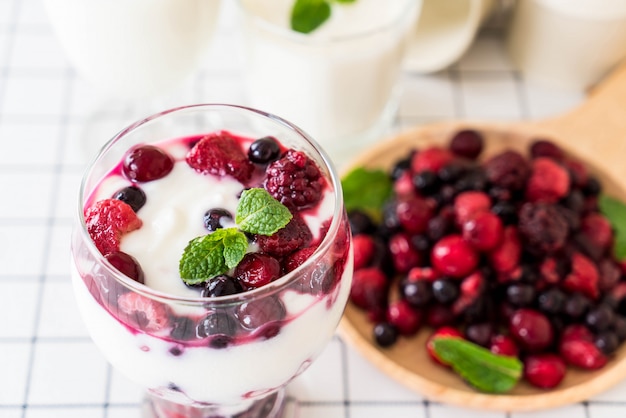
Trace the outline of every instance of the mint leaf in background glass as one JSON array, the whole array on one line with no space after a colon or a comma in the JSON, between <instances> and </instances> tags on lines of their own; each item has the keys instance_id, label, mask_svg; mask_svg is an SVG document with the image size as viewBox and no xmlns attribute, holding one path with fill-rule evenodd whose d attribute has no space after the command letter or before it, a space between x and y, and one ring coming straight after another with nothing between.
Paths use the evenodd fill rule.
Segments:
<instances>
[{"instance_id":1,"label":"mint leaf in background glass","mask_svg":"<svg viewBox=\"0 0 626 418\"><path fill-rule=\"evenodd\" d=\"M210 234L195 238L191 240L185 249L179 263L179 272L180 276L184 282L191 285L205 282L216 276L224 273L238 264L245 254L248 246L246 235L234 228L227 228L225 229L220 229Z\"/></svg>"},{"instance_id":2,"label":"mint leaf in background glass","mask_svg":"<svg viewBox=\"0 0 626 418\"><path fill-rule=\"evenodd\" d=\"M293 216L287 207L281 203L268 193L265 189L259 188L254 188L243 191L237 207L235 220L240 230L250 233L262 235L272 235L287 225Z\"/></svg>"},{"instance_id":3,"label":"mint leaf in background glass","mask_svg":"<svg viewBox=\"0 0 626 418\"><path fill-rule=\"evenodd\" d=\"M313 31L323 24L330 17L331 11L331 7L327 0L296 0L291 11L291 28L295 31L307 34Z\"/></svg>"},{"instance_id":4,"label":"mint leaf in background glass","mask_svg":"<svg viewBox=\"0 0 626 418\"><path fill-rule=\"evenodd\" d=\"M601 195L598 200L598 204L601 212L609 221L614 230L614 248L613 246L614 255L618 260L622 260L626 259L626 205L622 202L606 195Z\"/></svg>"},{"instance_id":5,"label":"mint leaf in background glass","mask_svg":"<svg viewBox=\"0 0 626 418\"><path fill-rule=\"evenodd\" d=\"M493 393L505 393L513 389L522 376L523 366L520 360L514 357L493 354L487 349L465 340L459 338L437 337L433 339L433 346L436 353L442 360L451 365L453 369L471 385L482 392Z\"/></svg>"},{"instance_id":6,"label":"mint leaf in background glass","mask_svg":"<svg viewBox=\"0 0 626 418\"><path fill-rule=\"evenodd\" d=\"M356 209L364 211L375 217L379 216L385 201L391 196L393 185L389 175L382 170L370 170L360 167L347 174L342 180L342 184L344 199L344 204L348 212Z\"/></svg>"}]
</instances>

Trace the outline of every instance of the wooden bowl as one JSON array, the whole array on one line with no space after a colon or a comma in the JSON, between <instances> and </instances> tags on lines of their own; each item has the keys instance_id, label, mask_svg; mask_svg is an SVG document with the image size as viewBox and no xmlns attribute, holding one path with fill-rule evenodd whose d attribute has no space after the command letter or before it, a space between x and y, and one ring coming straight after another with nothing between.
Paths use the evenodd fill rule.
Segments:
<instances>
[{"instance_id":1,"label":"wooden bowl","mask_svg":"<svg viewBox=\"0 0 626 418\"><path fill-rule=\"evenodd\" d=\"M414 128L380 143L357 157L346 169L345 173L358 166L388 169L394 162L403 157L412 149L434 144L447 144L453 133L461 129L476 129L485 135L485 149L481 157L492 155L505 149L515 149L528 156L528 145L533 139L546 138L556 142L573 157L586 163L590 171L602 181L604 192L625 202L626 200L626 164L619 164L626 154L617 152L626 146L626 66L610 78L584 105L565 116L544 122L511 124L458 122L437 124ZM550 390L537 389L522 381L510 393L497 395L481 393L470 387L455 372L431 362L425 349L425 342L431 330L424 329L412 338L401 337L392 348L379 348L372 339L373 325L368 321L363 311L349 303L339 328L341 335L367 359L386 374L413 390L432 400L472 408L506 411L524 411L551 408L585 400L607 389L626 377L626 345L622 345L604 368L595 372L569 368L566 377L557 388ZM616 104L622 109L619 117L607 121L606 116L614 113ZM591 135L599 129L603 134ZM570 130L573 123L578 129Z\"/></svg>"}]
</instances>

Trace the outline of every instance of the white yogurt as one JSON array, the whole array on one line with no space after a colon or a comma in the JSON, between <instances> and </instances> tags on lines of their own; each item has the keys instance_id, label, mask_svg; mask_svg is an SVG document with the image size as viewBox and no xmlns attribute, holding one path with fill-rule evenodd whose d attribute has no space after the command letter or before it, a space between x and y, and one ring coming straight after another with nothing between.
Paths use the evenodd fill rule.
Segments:
<instances>
[{"instance_id":1,"label":"white yogurt","mask_svg":"<svg viewBox=\"0 0 626 418\"><path fill-rule=\"evenodd\" d=\"M240 0L245 34L245 72L249 99L252 106L278 115L298 125L324 146L335 157L334 152L356 137L360 137L380 121L393 99L407 40L417 15L419 0L361 0L345 5L334 2L331 18L311 34L300 34L289 30L289 17L293 0Z\"/></svg>"},{"instance_id":2,"label":"white yogurt","mask_svg":"<svg viewBox=\"0 0 626 418\"><path fill-rule=\"evenodd\" d=\"M72 63L81 75L105 93L115 97L128 98L155 96L175 87L196 69L207 47L215 26L219 10L219 0L44 0L51 22Z\"/></svg>"}]
</instances>

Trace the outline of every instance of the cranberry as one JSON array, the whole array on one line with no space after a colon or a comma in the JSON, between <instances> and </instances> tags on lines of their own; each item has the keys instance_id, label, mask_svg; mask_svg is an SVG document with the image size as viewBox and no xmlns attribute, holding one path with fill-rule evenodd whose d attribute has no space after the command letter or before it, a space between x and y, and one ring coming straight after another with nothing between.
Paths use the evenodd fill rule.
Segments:
<instances>
[{"instance_id":1,"label":"cranberry","mask_svg":"<svg viewBox=\"0 0 626 418\"><path fill-rule=\"evenodd\" d=\"M445 326L438 329L427 339L426 344L427 352L432 360L439 364L448 365L437 354L434 349L434 345L433 340L436 338L462 338L461 332L455 328L447 326Z\"/></svg>"},{"instance_id":2,"label":"cranberry","mask_svg":"<svg viewBox=\"0 0 626 418\"><path fill-rule=\"evenodd\" d=\"M159 179L164 177L172 171L174 164L173 158L163 150L155 146L148 145L144 145L132 149L127 153L123 161L122 170L125 176L130 180L136 182L147 182Z\"/></svg>"},{"instance_id":3,"label":"cranberry","mask_svg":"<svg viewBox=\"0 0 626 418\"><path fill-rule=\"evenodd\" d=\"M466 338L471 341L479 345L487 347L491 341L494 330L493 327L490 323L479 323L477 324L471 324L466 327L465 334Z\"/></svg>"},{"instance_id":4,"label":"cranberry","mask_svg":"<svg viewBox=\"0 0 626 418\"><path fill-rule=\"evenodd\" d=\"M412 268L420 264L421 258L420 254L412 247L409 236L405 233L398 233L391 237L388 246L396 271L402 273L407 272Z\"/></svg>"},{"instance_id":5,"label":"cranberry","mask_svg":"<svg viewBox=\"0 0 626 418\"><path fill-rule=\"evenodd\" d=\"M260 287L269 283L281 276L281 267L279 261L275 258L267 254L259 253L247 253L239 263L235 269L235 276L246 289L251 289Z\"/></svg>"},{"instance_id":6,"label":"cranberry","mask_svg":"<svg viewBox=\"0 0 626 418\"><path fill-rule=\"evenodd\" d=\"M567 195L570 189L570 178L567 171L563 166L551 159L544 157L538 157L532 161L532 172L526 184L525 194L527 199L532 202L538 202L555 203Z\"/></svg>"},{"instance_id":7,"label":"cranberry","mask_svg":"<svg viewBox=\"0 0 626 418\"><path fill-rule=\"evenodd\" d=\"M412 159L411 166L413 172L418 173L427 170L436 173L443 167L449 163L454 159L454 155L449 150L439 147L429 147L415 154Z\"/></svg>"},{"instance_id":8,"label":"cranberry","mask_svg":"<svg viewBox=\"0 0 626 418\"><path fill-rule=\"evenodd\" d=\"M559 348L559 352L566 362L574 366L586 369L593 370L601 368L608 362L607 358L596 346L593 342L582 340L568 340L561 343Z\"/></svg>"},{"instance_id":9,"label":"cranberry","mask_svg":"<svg viewBox=\"0 0 626 418\"><path fill-rule=\"evenodd\" d=\"M545 157L552 158L553 160L560 161L564 160L565 155L562 149L553 142L546 140L534 140L530 147L530 153L532 158Z\"/></svg>"},{"instance_id":10,"label":"cranberry","mask_svg":"<svg viewBox=\"0 0 626 418\"><path fill-rule=\"evenodd\" d=\"M366 310L374 310L379 308L384 305L386 297L387 279L385 275L380 269L373 267L363 268L354 272L353 277L350 294L351 299L354 304Z\"/></svg>"},{"instance_id":11,"label":"cranberry","mask_svg":"<svg viewBox=\"0 0 626 418\"><path fill-rule=\"evenodd\" d=\"M502 239L503 235L503 224L500 218L496 215L490 212L480 212L474 217L463 224L462 229L463 238L475 248L479 251L489 251L498 246Z\"/></svg>"},{"instance_id":12,"label":"cranberry","mask_svg":"<svg viewBox=\"0 0 626 418\"><path fill-rule=\"evenodd\" d=\"M228 210L220 208L214 208L208 210L205 214L203 218L205 228L209 231L213 232L225 226L222 222L223 219L233 222L233 216Z\"/></svg>"},{"instance_id":13,"label":"cranberry","mask_svg":"<svg viewBox=\"0 0 626 418\"><path fill-rule=\"evenodd\" d=\"M461 130L452 137L450 144L450 149L455 155L470 159L475 159L479 156L483 149L483 143L484 141L482 135L478 132L474 130Z\"/></svg>"},{"instance_id":14,"label":"cranberry","mask_svg":"<svg viewBox=\"0 0 626 418\"><path fill-rule=\"evenodd\" d=\"M252 142L248 150L248 157L253 163L262 164L267 164L279 158L281 151L280 146L275 138L268 136L256 140Z\"/></svg>"},{"instance_id":15,"label":"cranberry","mask_svg":"<svg viewBox=\"0 0 626 418\"><path fill-rule=\"evenodd\" d=\"M536 354L526 357L524 361L524 376L527 381L534 386L544 389L554 388L562 381L566 373L566 366L564 361L557 355L549 353L543 354Z\"/></svg>"},{"instance_id":16,"label":"cranberry","mask_svg":"<svg viewBox=\"0 0 626 418\"><path fill-rule=\"evenodd\" d=\"M431 261L434 267L443 274L453 277L460 278L464 277L471 273L477 266L479 261L478 253L459 235L453 234L445 237L440 240L433 246L431 254Z\"/></svg>"},{"instance_id":17,"label":"cranberry","mask_svg":"<svg viewBox=\"0 0 626 418\"><path fill-rule=\"evenodd\" d=\"M415 309L405 300L399 300L389 304L387 309L386 316L387 321L391 324L403 335L412 335L416 333L421 325L422 321L422 311Z\"/></svg>"},{"instance_id":18,"label":"cranberry","mask_svg":"<svg viewBox=\"0 0 626 418\"><path fill-rule=\"evenodd\" d=\"M243 303L236 308L235 315L239 322L245 329L252 330L259 328L269 323L274 323L280 321L286 317L286 310L284 305L278 297L265 297L265 298Z\"/></svg>"},{"instance_id":19,"label":"cranberry","mask_svg":"<svg viewBox=\"0 0 626 418\"><path fill-rule=\"evenodd\" d=\"M119 251L115 251L105 255L105 259L115 268L128 277L139 283L144 284L144 272L136 259L132 256L126 253Z\"/></svg>"},{"instance_id":20,"label":"cranberry","mask_svg":"<svg viewBox=\"0 0 626 418\"><path fill-rule=\"evenodd\" d=\"M535 352L545 349L553 342L553 331L551 323L546 316L537 311L524 308L516 311L510 319L510 324L509 329L512 335L520 344L524 348L530 351Z\"/></svg>"},{"instance_id":21,"label":"cranberry","mask_svg":"<svg viewBox=\"0 0 626 418\"><path fill-rule=\"evenodd\" d=\"M121 189L116 192L113 196L114 199L120 200L126 203L132 208L135 213L139 211L145 204L147 200L145 193L141 188L134 186L130 186Z\"/></svg>"},{"instance_id":22,"label":"cranberry","mask_svg":"<svg viewBox=\"0 0 626 418\"><path fill-rule=\"evenodd\" d=\"M489 348L491 352L498 355L513 356L517 356L519 352L518 348L514 340L507 335L499 334L498 335L494 335L491 339Z\"/></svg>"},{"instance_id":23,"label":"cranberry","mask_svg":"<svg viewBox=\"0 0 626 418\"><path fill-rule=\"evenodd\" d=\"M408 199L402 199L398 202L396 207L397 215L400 224L405 231L412 234L418 234L423 233L426 229L429 221L433 215L433 206L425 199L415 196Z\"/></svg>"},{"instance_id":24,"label":"cranberry","mask_svg":"<svg viewBox=\"0 0 626 418\"><path fill-rule=\"evenodd\" d=\"M426 313L426 322L429 326L433 328L437 328L453 324L455 321L455 317L449 306L438 304L431 305L428 306Z\"/></svg>"},{"instance_id":25,"label":"cranberry","mask_svg":"<svg viewBox=\"0 0 626 418\"><path fill-rule=\"evenodd\" d=\"M497 273L508 273L514 270L519 264L522 248L517 228L513 226L509 226L504 229L501 245L496 248L487 255L491 266Z\"/></svg>"}]
</instances>

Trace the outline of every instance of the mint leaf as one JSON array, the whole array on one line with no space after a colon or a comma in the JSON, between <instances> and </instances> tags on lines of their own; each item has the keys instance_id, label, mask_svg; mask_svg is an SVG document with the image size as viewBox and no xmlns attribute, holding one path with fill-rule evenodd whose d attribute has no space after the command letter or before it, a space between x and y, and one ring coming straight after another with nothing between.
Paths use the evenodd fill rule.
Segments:
<instances>
[{"instance_id":1,"label":"mint leaf","mask_svg":"<svg viewBox=\"0 0 626 418\"><path fill-rule=\"evenodd\" d=\"M626 259L626 205L620 201L607 195L600 195L598 202L600 210L605 217L609 220L614 230L614 245L613 249L615 257L619 260L623 260Z\"/></svg>"},{"instance_id":2,"label":"mint leaf","mask_svg":"<svg viewBox=\"0 0 626 418\"><path fill-rule=\"evenodd\" d=\"M342 180L342 185L344 197L344 204L347 211L358 209L377 216L381 211L384 203L388 200L391 195L393 186L390 177L382 170L370 170L360 167L347 174Z\"/></svg>"},{"instance_id":3,"label":"mint leaf","mask_svg":"<svg viewBox=\"0 0 626 418\"><path fill-rule=\"evenodd\" d=\"M243 191L237 207L235 221L241 230L250 233L264 235L272 235L287 225L293 216L287 207L286 207L273 197L264 189L259 188L254 188Z\"/></svg>"},{"instance_id":4,"label":"mint leaf","mask_svg":"<svg viewBox=\"0 0 626 418\"><path fill-rule=\"evenodd\" d=\"M179 263L179 273L183 281L188 284L198 284L207 281L216 276L224 273L238 264L246 253L247 247L247 240L246 236L235 228L226 228L224 229L219 229L212 233L204 236L198 237L190 241L184 251Z\"/></svg>"},{"instance_id":5,"label":"mint leaf","mask_svg":"<svg viewBox=\"0 0 626 418\"><path fill-rule=\"evenodd\" d=\"M517 383L522 375L523 366L520 360L515 357L505 356L493 354L487 349L465 340L459 338L443 337L435 337L433 341L433 346L436 353L440 358L451 365L453 369L471 385L482 392L495 393L504 393L510 391Z\"/></svg>"},{"instance_id":6,"label":"mint leaf","mask_svg":"<svg viewBox=\"0 0 626 418\"><path fill-rule=\"evenodd\" d=\"M296 0L292 8L290 21L292 30L306 34L307 34L313 31L323 24L331 16L331 7L328 1L324 0Z\"/></svg>"}]
</instances>

